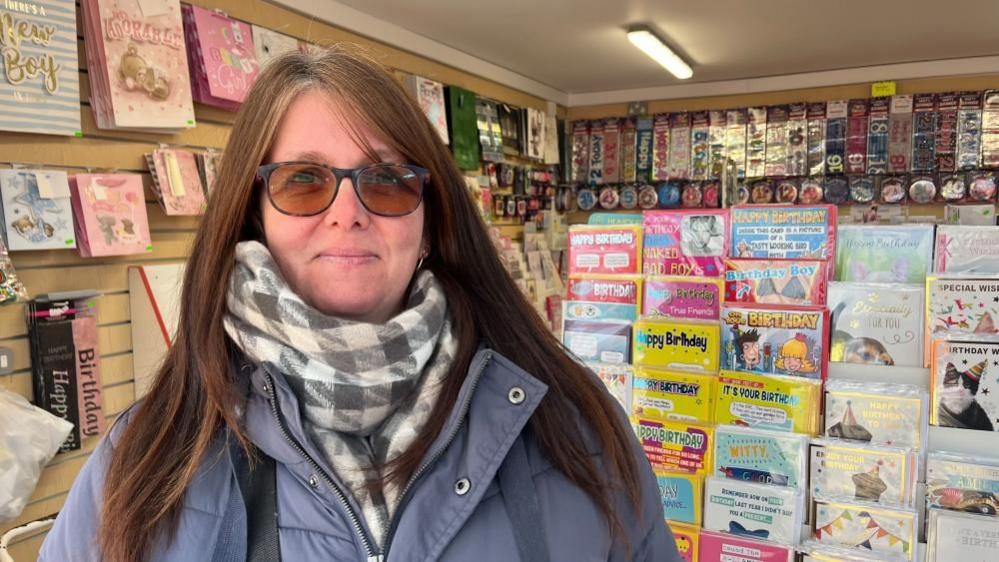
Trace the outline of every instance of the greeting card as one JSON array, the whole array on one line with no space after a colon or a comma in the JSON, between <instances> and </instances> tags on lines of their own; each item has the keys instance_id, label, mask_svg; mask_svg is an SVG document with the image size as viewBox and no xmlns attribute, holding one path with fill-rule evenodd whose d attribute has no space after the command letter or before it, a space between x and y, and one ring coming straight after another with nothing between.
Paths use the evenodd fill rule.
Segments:
<instances>
[{"instance_id":1,"label":"greeting card","mask_svg":"<svg viewBox=\"0 0 999 562\"><path fill-rule=\"evenodd\" d=\"M940 225L937 230L936 241L936 254L934 271L938 273L988 274L999 274L999 226L980 226Z\"/></svg>"},{"instance_id":2,"label":"greeting card","mask_svg":"<svg viewBox=\"0 0 999 562\"><path fill-rule=\"evenodd\" d=\"M644 285L643 315L651 318L662 317L666 318L714 321L719 318L722 295L722 282L718 279L688 277L665 276L646 278Z\"/></svg>"},{"instance_id":3,"label":"greeting card","mask_svg":"<svg viewBox=\"0 0 999 562\"><path fill-rule=\"evenodd\" d=\"M699 545L700 527L678 523L670 521L669 526L674 538L680 558L681 562L698 562L699 558Z\"/></svg>"},{"instance_id":4,"label":"greeting card","mask_svg":"<svg viewBox=\"0 0 999 562\"><path fill-rule=\"evenodd\" d=\"M699 475L656 471L656 478L663 507L664 517L669 520L699 526L701 523L702 513L704 477Z\"/></svg>"},{"instance_id":5,"label":"greeting card","mask_svg":"<svg viewBox=\"0 0 999 562\"><path fill-rule=\"evenodd\" d=\"M714 476L738 480L794 488L802 488L807 481L808 436L800 434L748 428L736 426L718 426L715 433L714 468Z\"/></svg>"},{"instance_id":6,"label":"greeting card","mask_svg":"<svg viewBox=\"0 0 999 562\"><path fill-rule=\"evenodd\" d=\"M814 509L813 526L814 537L817 541L855 548L860 548L889 555L901 555L910 561L916 560L916 552L918 548L916 525L917 514L911 510L885 508L865 503L849 503L836 501L816 500Z\"/></svg>"},{"instance_id":7,"label":"greeting card","mask_svg":"<svg viewBox=\"0 0 999 562\"><path fill-rule=\"evenodd\" d=\"M276 31L253 24L252 27L252 35L255 54L261 69L272 60L287 52L295 52L300 51L299 41L295 38Z\"/></svg>"},{"instance_id":8,"label":"greeting card","mask_svg":"<svg viewBox=\"0 0 999 562\"><path fill-rule=\"evenodd\" d=\"M604 226L574 225L569 228L569 274L586 273L641 273L639 254L642 243L642 231L640 227L623 225L619 226Z\"/></svg>"},{"instance_id":9,"label":"greeting card","mask_svg":"<svg viewBox=\"0 0 999 562\"><path fill-rule=\"evenodd\" d=\"M630 365L606 363L586 363L587 367L592 370L605 386L610 394L621 406L627 415L631 415L632 407L633 369Z\"/></svg>"},{"instance_id":10,"label":"greeting card","mask_svg":"<svg viewBox=\"0 0 999 562\"><path fill-rule=\"evenodd\" d=\"M934 225L840 225L838 232L836 259L836 280L858 282L923 283L930 270L933 256Z\"/></svg>"},{"instance_id":11,"label":"greeting card","mask_svg":"<svg viewBox=\"0 0 999 562\"><path fill-rule=\"evenodd\" d=\"M260 70L256 55L251 27L246 23L230 18L222 13L197 6L183 5L185 31L189 46L188 54L191 70L194 99L199 102L231 111L236 111L245 99Z\"/></svg>"},{"instance_id":12,"label":"greeting card","mask_svg":"<svg viewBox=\"0 0 999 562\"><path fill-rule=\"evenodd\" d=\"M618 321L632 323L638 318L642 281L641 276L619 276L577 275L570 278L567 285L567 292L563 315L563 320Z\"/></svg>"},{"instance_id":13,"label":"greeting card","mask_svg":"<svg viewBox=\"0 0 999 562\"><path fill-rule=\"evenodd\" d=\"M77 24L74 1L70 0L35 0L30 4L7 2L0 6L0 44L4 57L3 73L5 80L0 81L0 94L4 102L0 115L0 130L72 136L81 134L80 97L77 46Z\"/></svg>"},{"instance_id":14,"label":"greeting card","mask_svg":"<svg viewBox=\"0 0 999 562\"><path fill-rule=\"evenodd\" d=\"M798 376L824 380L828 361L829 352L828 345L829 315L827 310L821 307L806 307L746 305L726 305L722 309L722 354L721 363L723 369Z\"/></svg>"},{"instance_id":15,"label":"greeting card","mask_svg":"<svg viewBox=\"0 0 999 562\"><path fill-rule=\"evenodd\" d=\"M804 516L802 492L792 488L767 485L725 478L708 477L705 482L704 529L750 538L770 541L780 544L794 545L798 543Z\"/></svg>"},{"instance_id":16,"label":"greeting card","mask_svg":"<svg viewBox=\"0 0 999 562\"><path fill-rule=\"evenodd\" d=\"M917 285L852 283L832 283L829 290L829 306L832 317L832 345L830 351L830 361L839 362L885 365L921 366L923 356L924 318L924 289Z\"/></svg>"},{"instance_id":17,"label":"greeting card","mask_svg":"<svg viewBox=\"0 0 999 562\"><path fill-rule=\"evenodd\" d=\"M928 512L927 535L927 560L933 562L957 561L974 562L989 562L999 559L999 518L980 515L974 515L930 508Z\"/></svg>"},{"instance_id":18,"label":"greeting card","mask_svg":"<svg viewBox=\"0 0 999 562\"><path fill-rule=\"evenodd\" d=\"M12 170L0 170L0 193L2 204L0 209L4 238L10 251L76 248L76 243L71 198L67 174L61 171L16 169Z\"/></svg>"},{"instance_id":19,"label":"greeting card","mask_svg":"<svg viewBox=\"0 0 999 562\"><path fill-rule=\"evenodd\" d=\"M727 252L726 242L728 234L728 211L724 210L672 211L648 211L644 213L643 272L647 275L686 275L702 277L720 277L724 270L723 260Z\"/></svg>"},{"instance_id":20,"label":"greeting card","mask_svg":"<svg viewBox=\"0 0 999 562\"><path fill-rule=\"evenodd\" d=\"M704 323L664 320L640 320L634 324L635 335L633 350L634 363L647 366L710 373L717 372L719 364L719 326L714 323Z\"/></svg>"},{"instance_id":21,"label":"greeting card","mask_svg":"<svg viewBox=\"0 0 999 562\"><path fill-rule=\"evenodd\" d=\"M819 381L804 378L754 374L729 371L721 371L718 381L714 420L718 425L733 424L755 428L781 430L812 435L818 432L821 391L822 387Z\"/></svg>"},{"instance_id":22,"label":"greeting card","mask_svg":"<svg viewBox=\"0 0 999 562\"><path fill-rule=\"evenodd\" d=\"M605 322L578 320L572 320L563 322L563 341L566 348L584 362L625 363L630 363L631 341L631 334L632 328L630 324L618 322Z\"/></svg>"},{"instance_id":23,"label":"greeting card","mask_svg":"<svg viewBox=\"0 0 999 562\"><path fill-rule=\"evenodd\" d=\"M717 378L712 375L673 371L637 366L635 370L634 382L632 394L632 412L636 416L651 420L672 421L684 421L708 424L712 422L714 396Z\"/></svg>"},{"instance_id":24,"label":"greeting card","mask_svg":"<svg viewBox=\"0 0 999 562\"><path fill-rule=\"evenodd\" d=\"M988 431L999 431L999 337L977 338L966 337L959 340L933 340L933 346L930 378L932 398L931 424L941 426Z\"/></svg>"},{"instance_id":25,"label":"greeting card","mask_svg":"<svg viewBox=\"0 0 999 562\"><path fill-rule=\"evenodd\" d=\"M151 155L152 164L151 169L154 182L154 188L164 212L169 216L182 215L202 215L206 205L205 195L195 155L191 151L176 149L157 149Z\"/></svg>"},{"instance_id":26,"label":"greeting card","mask_svg":"<svg viewBox=\"0 0 999 562\"><path fill-rule=\"evenodd\" d=\"M825 261L797 260L774 260L726 259L725 264L725 301L731 303L748 303L798 305L825 305L827 285L829 276L827 270L829 264Z\"/></svg>"},{"instance_id":27,"label":"greeting card","mask_svg":"<svg viewBox=\"0 0 999 562\"><path fill-rule=\"evenodd\" d=\"M909 506L914 505L915 490L918 477L918 458L912 449L869 445L853 441L830 439L819 439L812 442L811 449L810 478L811 493L818 497L850 497L866 501Z\"/></svg>"},{"instance_id":28,"label":"greeting card","mask_svg":"<svg viewBox=\"0 0 999 562\"><path fill-rule=\"evenodd\" d=\"M729 255L736 258L793 259L809 259L828 260L835 256L837 215L835 206L827 205L806 207L777 205L762 207L736 207L731 210L731 232Z\"/></svg>"},{"instance_id":29,"label":"greeting card","mask_svg":"<svg viewBox=\"0 0 999 562\"><path fill-rule=\"evenodd\" d=\"M795 549L791 547L734 535L726 532L722 533L703 530L700 536L700 555L699 562L792 562L795 557Z\"/></svg>"},{"instance_id":30,"label":"greeting card","mask_svg":"<svg viewBox=\"0 0 999 562\"><path fill-rule=\"evenodd\" d=\"M942 277L930 276L927 281L926 359L925 365L930 366L930 338L967 335L986 336L999 335L999 276L952 276Z\"/></svg>"},{"instance_id":31,"label":"greeting card","mask_svg":"<svg viewBox=\"0 0 999 562\"><path fill-rule=\"evenodd\" d=\"M407 75L404 84L409 93L420 107L445 144L449 143L447 123L446 106L443 84L417 75ZM506 136L506 130L502 133Z\"/></svg>"},{"instance_id":32,"label":"greeting card","mask_svg":"<svg viewBox=\"0 0 999 562\"><path fill-rule=\"evenodd\" d=\"M91 257L144 253L152 250L141 177L136 174L78 174L70 178L71 193L74 213L77 218L76 231L81 257Z\"/></svg>"},{"instance_id":33,"label":"greeting card","mask_svg":"<svg viewBox=\"0 0 999 562\"><path fill-rule=\"evenodd\" d=\"M829 380L825 388L825 436L886 445L924 449L926 442L926 430L929 412L928 406L929 400L928 393L920 386L876 383L868 381Z\"/></svg>"},{"instance_id":34,"label":"greeting card","mask_svg":"<svg viewBox=\"0 0 999 562\"><path fill-rule=\"evenodd\" d=\"M636 417L633 421L635 433L654 469L665 471L704 475L711 470L711 441L714 429L708 426L693 425L681 422L669 422L650 420Z\"/></svg>"},{"instance_id":35,"label":"greeting card","mask_svg":"<svg viewBox=\"0 0 999 562\"><path fill-rule=\"evenodd\" d=\"M928 507L990 515L999 515L999 459L993 459L942 452L932 452L928 455L926 474L926 495Z\"/></svg>"}]
</instances>

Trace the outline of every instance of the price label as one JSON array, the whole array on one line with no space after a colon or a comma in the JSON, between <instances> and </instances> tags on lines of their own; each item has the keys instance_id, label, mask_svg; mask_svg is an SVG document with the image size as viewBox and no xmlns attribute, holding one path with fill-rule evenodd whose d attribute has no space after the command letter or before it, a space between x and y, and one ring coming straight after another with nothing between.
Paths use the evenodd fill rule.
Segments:
<instances>
[{"instance_id":1,"label":"price label","mask_svg":"<svg viewBox=\"0 0 999 562\"><path fill-rule=\"evenodd\" d=\"M871 97L881 97L892 96L896 94L896 83L892 81L875 82L871 86Z\"/></svg>"}]
</instances>

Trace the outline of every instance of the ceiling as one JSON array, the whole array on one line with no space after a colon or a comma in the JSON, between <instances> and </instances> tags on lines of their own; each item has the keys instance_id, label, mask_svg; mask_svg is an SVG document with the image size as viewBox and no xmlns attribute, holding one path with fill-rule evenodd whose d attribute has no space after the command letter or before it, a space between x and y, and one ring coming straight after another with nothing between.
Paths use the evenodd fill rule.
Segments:
<instances>
[{"instance_id":1,"label":"ceiling","mask_svg":"<svg viewBox=\"0 0 999 562\"><path fill-rule=\"evenodd\" d=\"M835 2L812 0L500 0L336 0L338 3L569 94L670 86L683 83L734 80L908 62L999 55L999 0L840 0ZM650 24L695 69L692 80L678 81L626 41L625 28L636 23Z\"/></svg>"}]
</instances>

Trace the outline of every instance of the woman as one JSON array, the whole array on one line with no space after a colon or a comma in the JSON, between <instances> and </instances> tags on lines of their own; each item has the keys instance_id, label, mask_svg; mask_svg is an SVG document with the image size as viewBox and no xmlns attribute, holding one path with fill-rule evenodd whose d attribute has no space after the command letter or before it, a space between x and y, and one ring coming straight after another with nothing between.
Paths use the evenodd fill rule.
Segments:
<instances>
[{"instance_id":1,"label":"woman","mask_svg":"<svg viewBox=\"0 0 999 562\"><path fill-rule=\"evenodd\" d=\"M286 54L263 71L236 119L213 193L186 267L179 332L149 395L118 422L81 472L42 550L42 560L128 562L139 560L445 560L449 561L572 560L679 560L663 518L655 480L623 416L596 379L566 355L504 271L451 156L418 108L381 65L356 52L336 47L318 54Z\"/></svg>"}]
</instances>

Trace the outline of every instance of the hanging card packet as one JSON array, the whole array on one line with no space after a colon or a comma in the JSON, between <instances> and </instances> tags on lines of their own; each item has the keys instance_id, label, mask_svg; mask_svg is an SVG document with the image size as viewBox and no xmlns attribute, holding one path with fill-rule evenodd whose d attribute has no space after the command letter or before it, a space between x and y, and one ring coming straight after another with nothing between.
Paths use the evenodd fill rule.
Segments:
<instances>
[{"instance_id":1,"label":"hanging card packet","mask_svg":"<svg viewBox=\"0 0 999 562\"><path fill-rule=\"evenodd\" d=\"M726 259L725 264L725 303L748 303L794 305L824 305L826 301L828 278L827 268L829 264L825 261L798 260Z\"/></svg>"},{"instance_id":2,"label":"hanging card packet","mask_svg":"<svg viewBox=\"0 0 999 562\"><path fill-rule=\"evenodd\" d=\"M746 109L733 109L726 112L726 147L727 159L734 167L735 177L745 179L747 170L747 131L748 115Z\"/></svg>"},{"instance_id":3,"label":"hanging card packet","mask_svg":"<svg viewBox=\"0 0 999 562\"><path fill-rule=\"evenodd\" d=\"M186 32L191 46L188 51L195 101L235 112L245 99L260 70L253 41L252 30L249 24L233 19L219 12L197 6L183 5Z\"/></svg>"},{"instance_id":4,"label":"hanging card packet","mask_svg":"<svg viewBox=\"0 0 999 562\"><path fill-rule=\"evenodd\" d=\"M788 108L785 104L767 107L766 134L766 152L764 170L764 175L770 177L782 177L787 175L787 130Z\"/></svg>"},{"instance_id":5,"label":"hanging card packet","mask_svg":"<svg viewBox=\"0 0 999 562\"><path fill-rule=\"evenodd\" d=\"M868 113L869 109L867 99L853 99L848 102L848 114L846 148L846 174L861 174L866 172L867 168L866 160L868 149L867 143L868 139L869 119Z\"/></svg>"},{"instance_id":6,"label":"hanging card packet","mask_svg":"<svg viewBox=\"0 0 999 562\"><path fill-rule=\"evenodd\" d=\"M766 148L767 126L767 107L749 107L747 112L746 157L746 178L757 178L766 176Z\"/></svg>"},{"instance_id":7,"label":"hanging card packet","mask_svg":"<svg viewBox=\"0 0 999 562\"><path fill-rule=\"evenodd\" d=\"M794 488L804 488L808 478L807 468L808 456L808 435L734 426L718 426L715 431L714 476L742 481Z\"/></svg>"},{"instance_id":8,"label":"hanging card packet","mask_svg":"<svg viewBox=\"0 0 999 562\"><path fill-rule=\"evenodd\" d=\"M670 118L669 114L655 114L653 122L653 160L652 175L651 179L655 181L664 181L670 178Z\"/></svg>"},{"instance_id":9,"label":"hanging card packet","mask_svg":"<svg viewBox=\"0 0 999 562\"><path fill-rule=\"evenodd\" d=\"M829 175L846 173L846 146L848 123L848 102L844 100L826 102L826 127L825 150L826 154L825 167L825 174Z\"/></svg>"},{"instance_id":10,"label":"hanging card packet","mask_svg":"<svg viewBox=\"0 0 999 562\"><path fill-rule=\"evenodd\" d=\"M690 131L691 141L691 158L689 179L696 180L707 180L710 170L711 147L710 142L710 114L706 111L699 111L691 114L691 127Z\"/></svg>"},{"instance_id":11,"label":"hanging card packet","mask_svg":"<svg viewBox=\"0 0 999 562\"><path fill-rule=\"evenodd\" d=\"M936 171L936 159L935 152L937 120L937 114L935 108L935 94L915 94L913 104L913 119L911 168L913 172L928 173Z\"/></svg>"},{"instance_id":12,"label":"hanging card packet","mask_svg":"<svg viewBox=\"0 0 999 562\"><path fill-rule=\"evenodd\" d=\"M826 102L814 102L807 105L807 158L808 176L822 176L825 172L826 108Z\"/></svg>"},{"instance_id":13,"label":"hanging card packet","mask_svg":"<svg viewBox=\"0 0 999 562\"><path fill-rule=\"evenodd\" d=\"M714 420L718 425L731 424L757 428L790 431L814 436L819 431L819 416L822 385L819 381L797 377L755 374L723 370L719 376L715 406Z\"/></svg>"},{"instance_id":14,"label":"hanging card packet","mask_svg":"<svg viewBox=\"0 0 999 562\"><path fill-rule=\"evenodd\" d=\"M962 92L959 97L956 163L957 170L971 170L980 168L982 147L982 94L978 92Z\"/></svg>"},{"instance_id":15,"label":"hanging card packet","mask_svg":"<svg viewBox=\"0 0 999 562\"><path fill-rule=\"evenodd\" d=\"M91 257L145 253L152 249L141 176L137 174L78 174L70 178L71 195L76 218L77 240L84 242L78 246L82 257Z\"/></svg>"},{"instance_id":16,"label":"hanging card packet","mask_svg":"<svg viewBox=\"0 0 999 562\"><path fill-rule=\"evenodd\" d=\"M711 476L705 480L703 528L712 531L726 532L733 535L788 545L796 545L800 539L802 525L805 519L802 492L796 489Z\"/></svg>"},{"instance_id":17,"label":"hanging card packet","mask_svg":"<svg viewBox=\"0 0 999 562\"><path fill-rule=\"evenodd\" d=\"M636 366L632 396L632 413L637 417L650 420L667 421L680 421L707 424L712 423L716 378L712 375L666 370L640 366Z\"/></svg>"},{"instance_id":18,"label":"hanging card packet","mask_svg":"<svg viewBox=\"0 0 999 562\"><path fill-rule=\"evenodd\" d=\"M0 218L3 224L2 233L10 251L65 249L76 247L71 197L67 173L62 171L14 169L0 171Z\"/></svg>"},{"instance_id":19,"label":"hanging card packet","mask_svg":"<svg viewBox=\"0 0 999 562\"><path fill-rule=\"evenodd\" d=\"M867 137L867 159L866 174L871 175L882 175L888 173L889 153L889 119L891 98L884 97L871 99L869 105L869 115Z\"/></svg>"},{"instance_id":20,"label":"hanging card packet","mask_svg":"<svg viewBox=\"0 0 999 562\"><path fill-rule=\"evenodd\" d=\"M956 154L958 127L958 117L959 97L957 93L951 92L937 94L935 105L937 116L937 128L935 134L936 171L943 173L953 173L956 169Z\"/></svg>"},{"instance_id":21,"label":"hanging card packet","mask_svg":"<svg viewBox=\"0 0 999 562\"><path fill-rule=\"evenodd\" d=\"M982 127L982 167L990 169L999 168L999 90L989 90L984 93L983 100Z\"/></svg>"},{"instance_id":22,"label":"hanging card packet","mask_svg":"<svg viewBox=\"0 0 999 562\"><path fill-rule=\"evenodd\" d=\"M653 276L645 278L642 315L651 318L661 317L666 318L700 320L718 320L720 316L720 305L723 295L721 280L701 277Z\"/></svg>"},{"instance_id":23,"label":"hanging card packet","mask_svg":"<svg viewBox=\"0 0 999 562\"><path fill-rule=\"evenodd\" d=\"M909 172L911 168L911 151L913 120L913 99L911 95L894 95L891 102L889 120L889 173L896 174L903 174Z\"/></svg>"},{"instance_id":24,"label":"hanging card packet","mask_svg":"<svg viewBox=\"0 0 999 562\"><path fill-rule=\"evenodd\" d=\"M804 176L808 174L807 135L807 103L794 103L789 105L786 137L787 149L787 176Z\"/></svg>"},{"instance_id":25,"label":"hanging card packet","mask_svg":"<svg viewBox=\"0 0 999 562\"><path fill-rule=\"evenodd\" d=\"M828 363L829 350L828 346L829 316L828 310L821 306L815 307L764 305L745 305L725 304L722 309L722 356L721 361L722 369L803 377L814 379L825 379Z\"/></svg>"},{"instance_id":26,"label":"hanging card packet","mask_svg":"<svg viewBox=\"0 0 999 562\"><path fill-rule=\"evenodd\" d=\"M605 120L603 130L603 168L602 179L604 184L615 184L620 181L621 149L621 131L620 120L616 118L610 118Z\"/></svg>"},{"instance_id":27,"label":"hanging card packet","mask_svg":"<svg viewBox=\"0 0 999 562\"><path fill-rule=\"evenodd\" d=\"M589 151L590 147L589 140L589 122L584 120L573 121L572 132L572 145L571 149L572 161L570 181L574 183L584 183L588 181L589 177ZM502 147L493 147L497 155L502 155Z\"/></svg>"},{"instance_id":28,"label":"hanging card packet","mask_svg":"<svg viewBox=\"0 0 999 562\"><path fill-rule=\"evenodd\" d=\"M709 113L709 133L708 137L709 151L709 162L708 179L720 179L724 173L727 163L728 153L726 144L727 114L726 110L711 110Z\"/></svg>"}]
</instances>

